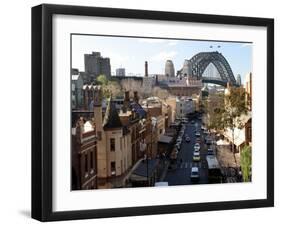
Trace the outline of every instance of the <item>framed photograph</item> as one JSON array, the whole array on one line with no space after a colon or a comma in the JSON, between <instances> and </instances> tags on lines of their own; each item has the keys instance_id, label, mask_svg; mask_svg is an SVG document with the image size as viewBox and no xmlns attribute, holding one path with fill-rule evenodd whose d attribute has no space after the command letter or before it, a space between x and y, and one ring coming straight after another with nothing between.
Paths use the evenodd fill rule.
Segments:
<instances>
[{"instance_id":1,"label":"framed photograph","mask_svg":"<svg viewBox=\"0 0 281 226\"><path fill-rule=\"evenodd\" d=\"M32 8L32 217L41 221L47 221L126 216L265 207L274 206L274 19L152 11L43 4Z\"/></svg>"}]
</instances>

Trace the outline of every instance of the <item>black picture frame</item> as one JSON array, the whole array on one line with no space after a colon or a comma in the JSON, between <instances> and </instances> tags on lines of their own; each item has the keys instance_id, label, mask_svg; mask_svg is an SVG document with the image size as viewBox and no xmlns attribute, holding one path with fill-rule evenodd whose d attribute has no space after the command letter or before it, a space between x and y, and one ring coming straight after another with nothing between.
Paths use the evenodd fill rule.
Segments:
<instances>
[{"instance_id":1,"label":"black picture frame","mask_svg":"<svg viewBox=\"0 0 281 226\"><path fill-rule=\"evenodd\" d=\"M115 217L143 215L203 211L266 207L270 207L274 206L274 19L213 15L208 15L172 12L150 11L126 9L92 7L57 5L43 4L32 8L32 218L42 221L71 220L76 219ZM255 200L200 203L190 204L176 204L153 206L122 208L101 209L95 210L79 210L56 212L52 210L52 112L52 42L52 19L54 14L74 15L137 19L190 22L232 25L263 26L267 28L267 140L267 198Z\"/></svg>"}]
</instances>

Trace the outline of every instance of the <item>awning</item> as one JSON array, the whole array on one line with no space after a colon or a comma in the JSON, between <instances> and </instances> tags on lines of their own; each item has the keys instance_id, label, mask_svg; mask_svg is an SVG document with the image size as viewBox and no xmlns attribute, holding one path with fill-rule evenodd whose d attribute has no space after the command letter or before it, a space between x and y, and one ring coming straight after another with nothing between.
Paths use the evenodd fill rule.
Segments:
<instances>
[{"instance_id":1,"label":"awning","mask_svg":"<svg viewBox=\"0 0 281 226\"><path fill-rule=\"evenodd\" d=\"M173 137L168 136L164 135L161 135L158 141L159 143L163 143L170 144L172 142L173 138Z\"/></svg>"},{"instance_id":2,"label":"awning","mask_svg":"<svg viewBox=\"0 0 281 226\"><path fill-rule=\"evenodd\" d=\"M216 142L217 145L222 145L220 146L224 145L228 145L230 144L226 141L221 139Z\"/></svg>"},{"instance_id":3,"label":"awning","mask_svg":"<svg viewBox=\"0 0 281 226\"><path fill-rule=\"evenodd\" d=\"M244 128L242 129L235 128L234 131L234 144L237 146L239 146L244 143L246 139L245 136L245 130ZM233 142L233 133L229 128L223 135L228 138L229 141Z\"/></svg>"}]
</instances>

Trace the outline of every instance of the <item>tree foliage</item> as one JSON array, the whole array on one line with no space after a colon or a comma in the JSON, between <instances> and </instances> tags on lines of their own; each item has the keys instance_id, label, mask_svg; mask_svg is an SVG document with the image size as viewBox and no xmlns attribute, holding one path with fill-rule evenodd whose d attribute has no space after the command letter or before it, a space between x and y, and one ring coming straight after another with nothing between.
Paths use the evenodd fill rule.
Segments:
<instances>
[{"instance_id":1,"label":"tree foliage","mask_svg":"<svg viewBox=\"0 0 281 226\"><path fill-rule=\"evenodd\" d=\"M226 128L234 129L235 128L242 128L244 125L242 121L240 120L240 116L244 114L247 114L248 110L246 103L245 91L243 88L231 87L228 95L225 95L225 105L223 113L222 111L224 123Z\"/></svg>"},{"instance_id":2,"label":"tree foliage","mask_svg":"<svg viewBox=\"0 0 281 226\"><path fill-rule=\"evenodd\" d=\"M208 101L207 107L208 117L208 127L212 129L219 130L230 130L232 135L232 145L231 147L236 164L237 164L236 159L234 147L235 135L235 130L236 128L240 129L244 127L245 123L242 119L242 115L248 113L248 107L246 101L246 94L244 89L240 87L229 87L226 94L216 94L209 96Z\"/></svg>"},{"instance_id":3,"label":"tree foliage","mask_svg":"<svg viewBox=\"0 0 281 226\"><path fill-rule=\"evenodd\" d=\"M106 79L108 78L104 75L99 75L96 80L98 84L102 86L103 94L107 98L112 95L113 96L117 96L121 91L121 87L119 83L113 79Z\"/></svg>"},{"instance_id":4,"label":"tree foliage","mask_svg":"<svg viewBox=\"0 0 281 226\"><path fill-rule=\"evenodd\" d=\"M106 76L102 74L103 75L99 75L96 80L98 84L104 86L108 84L108 80Z\"/></svg>"},{"instance_id":5,"label":"tree foliage","mask_svg":"<svg viewBox=\"0 0 281 226\"><path fill-rule=\"evenodd\" d=\"M215 94L209 95L208 100L204 104L207 111L209 120L208 121L208 127L214 129L219 130L223 130L228 128L234 131L235 128L241 128L244 126L244 122L240 119L240 115L247 114L248 110L246 103L245 97L245 93L244 89L235 87L231 87L226 95L222 94Z\"/></svg>"},{"instance_id":6,"label":"tree foliage","mask_svg":"<svg viewBox=\"0 0 281 226\"><path fill-rule=\"evenodd\" d=\"M251 147L249 146L244 146L244 147L241 152L240 159L241 168L243 181L246 182L247 182L251 181L251 172L252 158L252 154Z\"/></svg>"}]
</instances>

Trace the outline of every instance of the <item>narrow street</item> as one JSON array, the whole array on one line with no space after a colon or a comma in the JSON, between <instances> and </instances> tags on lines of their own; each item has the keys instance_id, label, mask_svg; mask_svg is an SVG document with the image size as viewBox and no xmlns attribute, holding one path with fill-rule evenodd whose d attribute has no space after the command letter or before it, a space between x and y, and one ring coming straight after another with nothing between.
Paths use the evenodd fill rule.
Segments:
<instances>
[{"instance_id":1,"label":"narrow street","mask_svg":"<svg viewBox=\"0 0 281 226\"><path fill-rule=\"evenodd\" d=\"M207 152L207 147L204 142L204 135L201 129L201 120L195 119L193 124L190 120L187 124L186 122L186 127L181 146L181 148L178 154L177 162L177 166L173 169L169 169L165 178L164 181L167 181L171 185L179 185L200 184L204 184L208 183L208 170L206 158ZM201 160L198 162L193 162L193 156L194 146L196 142L196 137L194 132L199 131L201 135L200 140L201 138L200 151L200 156ZM191 169L192 166L198 166L199 168L200 176L199 181L193 183L190 179ZM185 136L187 135L191 138L190 142L185 142Z\"/></svg>"}]
</instances>

